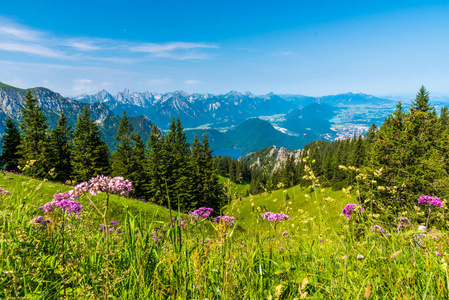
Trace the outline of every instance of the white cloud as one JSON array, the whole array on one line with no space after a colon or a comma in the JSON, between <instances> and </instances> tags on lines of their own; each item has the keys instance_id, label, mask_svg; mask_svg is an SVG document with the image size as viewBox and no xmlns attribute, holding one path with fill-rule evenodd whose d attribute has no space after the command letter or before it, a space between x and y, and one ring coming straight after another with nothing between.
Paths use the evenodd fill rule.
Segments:
<instances>
[{"instance_id":1,"label":"white cloud","mask_svg":"<svg viewBox=\"0 0 449 300\"><path fill-rule=\"evenodd\" d=\"M26 29L20 26L7 21L4 19L0 19L0 36L6 37L11 39L16 39L24 41L36 41L40 39L42 37L43 33L35 30Z\"/></svg>"},{"instance_id":2,"label":"white cloud","mask_svg":"<svg viewBox=\"0 0 449 300\"><path fill-rule=\"evenodd\" d=\"M184 83L187 84L197 84L201 83L200 81L192 79L188 80L185 80Z\"/></svg>"},{"instance_id":3,"label":"white cloud","mask_svg":"<svg viewBox=\"0 0 449 300\"><path fill-rule=\"evenodd\" d=\"M85 41L75 40L71 39L73 40L66 40L68 41L62 43L61 45L71 47L81 51L92 51L99 50L103 49L99 46L97 44L96 46L94 41Z\"/></svg>"},{"instance_id":4,"label":"white cloud","mask_svg":"<svg viewBox=\"0 0 449 300\"><path fill-rule=\"evenodd\" d=\"M171 80L168 78L154 78L156 79L152 79L148 81L149 86L150 85L161 84L166 84Z\"/></svg>"},{"instance_id":5,"label":"white cloud","mask_svg":"<svg viewBox=\"0 0 449 300\"><path fill-rule=\"evenodd\" d=\"M13 52L20 52L24 53L37 55L52 58L59 58L57 59L67 58L69 58L62 53L63 52L56 51L46 47L40 45L32 44L5 43L0 43L0 50L8 51Z\"/></svg>"},{"instance_id":6,"label":"white cloud","mask_svg":"<svg viewBox=\"0 0 449 300\"><path fill-rule=\"evenodd\" d=\"M160 44L152 43L148 43L136 46L130 48L131 51L139 52L154 53L163 53L171 51L180 50L204 48L218 48L217 45L198 43L180 42L170 42L168 43Z\"/></svg>"},{"instance_id":7,"label":"white cloud","mask_svg":"<svg viewBox=\"0 0 449 300\"><path fill-rule=\"evenodd\" d=\"M78 94L89 93L95 88L92 85L92 80L88 79L75 79L74 82L73 91Z\"/></svg>"}]
</instances>

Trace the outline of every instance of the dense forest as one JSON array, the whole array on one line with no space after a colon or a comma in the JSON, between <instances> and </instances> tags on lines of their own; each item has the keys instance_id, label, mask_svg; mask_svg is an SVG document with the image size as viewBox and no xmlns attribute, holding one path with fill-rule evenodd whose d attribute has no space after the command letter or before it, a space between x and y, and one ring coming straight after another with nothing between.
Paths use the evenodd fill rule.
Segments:
<instances>
[{"instance_id":1,"label":"dense forest","mask_svg":"<svg viewBox=\"0 0 449 300\"><path fill-rule=\"evenodd\" d=\"M213 155L206 135L200 143L197 137L192 145L188 144L179 119L173 119L168 132L165 136L154 126L146 148L138 132L133 134L133 128L125 112L120 120L120 124L115 139L118 144L112 155L106 144L101 138L99 127L92 118L87 107L79 116L74 129L67 126L66 118L62 113L55 129L49 130L46 119L29 90L26 96L26 104L23 110L23 120L18 129L12 120L8 120L0 160L4 170L19 172L32 177L49 179L61 182L82 182L98 175L121 176L132 181L134 188L133 197L167 206L169 198L171 207L189 210L202 205L218 209L222 206L224 196L213 165Z\"/></svg>"}]
</instances>

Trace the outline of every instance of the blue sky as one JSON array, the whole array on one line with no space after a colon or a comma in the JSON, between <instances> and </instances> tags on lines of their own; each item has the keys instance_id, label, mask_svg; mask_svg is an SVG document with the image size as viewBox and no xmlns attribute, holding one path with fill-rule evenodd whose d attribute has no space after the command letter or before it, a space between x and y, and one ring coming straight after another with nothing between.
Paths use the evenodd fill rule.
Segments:
<instances>
[{"instance_id":1,"label":"blue sky","mask_svg":"<svg viewBox=\"0 0 449 300\"><path fill-rule=\"evenodd\" d=\"M190 92L221 94L233 90L264 94L268 92L302 94L315 96L348 92L360 92L378 95L415 93L423 83L432 94L449 94L449 4L445 1L264 1L180 1L164 0L154 1L132 0L24 1L16 0L3 3L0 13L0 81L23 88L38 86L45 86L66 96L95 93L102 89L115 93L127 88L137 91L165 92L179 90Z\"/></svg>"}]
</instances>

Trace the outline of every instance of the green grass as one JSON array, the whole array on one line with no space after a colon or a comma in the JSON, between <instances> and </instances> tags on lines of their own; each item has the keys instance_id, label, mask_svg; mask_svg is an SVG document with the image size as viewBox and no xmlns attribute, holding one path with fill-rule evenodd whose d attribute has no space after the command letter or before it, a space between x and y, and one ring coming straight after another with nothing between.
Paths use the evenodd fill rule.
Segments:
<instances>
[{"instance_id":1,"label":"green grass","mask_svg":"<svg viewBox=\"0 0 449 300\"><path fill-rule=\"evenodd\" d=\"M5 189L11 191L13 195L22 199L23 203L28 205L37 216L42 215L42 211L38 208L53 199L53 195L57 193L62 193L73 189L73 186L52 182L38 180L23 176L7 173L4 175L0 174L0 187ZM126 215L126 211L139 217L143 223L150 222L157 222L169 220L169 210L160 206L131 199L115 195L110 196L109 210L108 214L111 221L124 222ZM95 204L100 206L106 197L105 193L92 197ZM88 209L92 209L89 201L85 197L80 199L81 204ZM91 219L97 223L101 223L102 221L99 215L93 214Z\"/></svg>"},{"instance_id":2,"label":"green grass","mask_svg":"<svg viewBox=\"0 0 449 300\"><path fill-rule=\"evenodd\" d=\"M223 186L226 190L226 193L230 199L243 198L248 193L246 192L250 190L250 184L246 182L240 183L235 183L231 181L228 177L219 176L219 183L223 185Z\"/></svg>"},{"instance_id":3,"label":"green grass","mask_svg":"<svg viewBox=\"0 0 449 300\"><path fill-rule=\"evenodd\" d=\"M345 217L339 213L347 203L354 203L355 200L344 195L342 191L333 191L329 188L319 189L311 193L309 188L302 188L298 185L287 189L283 189L235 200L225 207L225 213L243 220L239 223L242 228L247 230L252 228L255 223L261 222L260 218L261 214L268 211L276 213L284 213L290 216L289 228L287 231L307 236L312 235L316 236L327 231L336 232L341 231L342 224L345 223ZM262 226L268 230L268 222L262 222Z\"/></svg>"},{"instance_id":4,"label":"green grass","mask_svg":"<svg viewBox=\"0 0 449 300\"><path fill-rule=\"evenodd\" d=\"M206 219L198 223L189 222L183 227L171 227L167 210L149 204L118 197L111 197L111 219L119 220L119 225L110 233L107 244L105 233L99 231L94 211L88 202L83 202L84 208L79 218L66 219L63 249L61 216L56 213L46 216L53 221L45 228L31 222L39 213L38 206L51 200L54 191L64 191L72 187L7 174L0 179L0 186L10 190L11 194L0 196L0 299L225 299L438 299L446 299L449 292L449 280L447 265L449 257L447 232L434 229L425 237L417 235L416 224L398 233L395 224L382 224L391 235L371 231L369 207L364 214L356 214L349 220L340 213L345 203L354 201L343 194L325 189L311 193L298 187L235 200L224 211L236 217L238 225L231 228L217 225ZM272 227L261 215L265 210L286 213L291 218ZM101 204L101 196L94 201Z\"/></svg>"}]
</instances>

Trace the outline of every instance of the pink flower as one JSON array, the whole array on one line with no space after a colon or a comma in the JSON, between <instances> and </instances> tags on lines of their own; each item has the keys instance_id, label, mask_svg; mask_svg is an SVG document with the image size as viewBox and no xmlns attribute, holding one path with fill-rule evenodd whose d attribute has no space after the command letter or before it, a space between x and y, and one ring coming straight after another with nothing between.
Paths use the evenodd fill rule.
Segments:
<instances>
[{"instance_id":1,"label":"pink flower","mask_svg":"<svg viewBox=\"0 0 449 300\"><path fill-rule=\"evenodd\" d=\"M424 195L420 197L419 196L418 202L419 204L424 203L428 203L428 205L438 206L441 208L443 207L442 202L439 198L435 196Z\"/></svg>"},{"instance_id":2,"label":"pink flower","mask_svg":"<svg viewBox=\"0 0 449 300\"><path fill-rule=\"evenodd\" d=\"M356 211L360 212L364 212L366 210L359 204L348 204L343 208L342 213L346 215L347 219L350 219L352 215L353 212Z\"/></svg>"},{"instance_id":3,"label":"pink flower","mask_svg":"<svg viewBox=\"0 0 449 300\"><path fill-rule=\"evenodd\" d=\"M262 217L265 219L272 222L280 222L283 220L289 220L289 216L282 213L277 213L267 212L262 215Z\"/></svg>"},{"instance_id":4,"label":"pink flower","mask_svg":"<svg viewBox=\"0 0 449 300\"><path fill-rule=\"evenodd\" d=\"M131 182L123 177L107 177L103 175L99 175L96 177L92 178L87 182L83 182L75 186L75 194L80 195L89 192L94 196L104 192L111 194L117 194L123 196L128 196L131 191L133 190L133 186Z\"/></svg>"}]
</instances>

